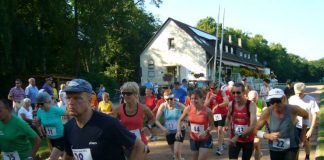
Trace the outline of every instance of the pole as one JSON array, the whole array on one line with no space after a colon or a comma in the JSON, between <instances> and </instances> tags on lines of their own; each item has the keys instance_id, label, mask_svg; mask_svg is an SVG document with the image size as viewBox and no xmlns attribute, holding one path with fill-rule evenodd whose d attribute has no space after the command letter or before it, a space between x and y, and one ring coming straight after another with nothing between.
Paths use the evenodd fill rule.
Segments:
<instances>
[{"instance_id":1,"label":"pole","mask_svg":"<svg viewBox=\"0 0 324 160\"><path fill-rule=\"evenodd\" d=\"M216 24L216 37L215 46L214 61L212 76L212 81L214 82L216 78L216 63L217 57L218 41L218 26L219 20L220 10L220 6L219 4L218 17Z\"/></svg>"},{"instance_id":2,"label":"pole","mask_svg":"<svg viewBox=\"0 0 324 160\"><path fill-rule=\"evenodd\" d=\"M218 78L219 82L219 87L222 87L220 86L221 80L221 72L222 68L221 70L222 66L222 60L223 48L223 44L224 30L224 26L225 12L225 7L224 9L223 16L222 31L221 41L220 54L220 58L219 73L219 80Z\"/></svg>"}]
</instances>

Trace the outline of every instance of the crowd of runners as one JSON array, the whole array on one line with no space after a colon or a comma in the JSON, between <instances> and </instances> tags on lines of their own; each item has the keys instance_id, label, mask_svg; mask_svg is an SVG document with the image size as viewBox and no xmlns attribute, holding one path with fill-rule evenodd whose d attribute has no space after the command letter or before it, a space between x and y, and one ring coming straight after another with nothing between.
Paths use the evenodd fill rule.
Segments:
<instances>
[{"instance_id":1,"label":"crowd of runners","mask_svg":"<svg viewBox=\"0 0 324 160\"><path fill-rule=\"evenodd\" d=\"M121 100L117 106L112 103L103 85L99 86L98 95L87 80L79 79L74 79L60 85L60 91L56 90L51 77L47 77L44 86L39 90L35 84L35 78L28 79L29 85L23 90L21 80L17 79L13 88L9 91L8 98L12 103L5 99L0 99L0 150L4 160L34 159L40 146L41 139L46 139L51 153L47 159L54 160L60 159L91 160L107 159L118 160L145 160L150 152L150 142L158 139L157 129L165 134L166 143L170 148L170 153L175 160L183 160L182 154L183 142L189 140L192 160L205 160L213 154L220 155L227 154L229 159L237 159L242 151L242 160L248 160L252 157L257 160L262 160L261 139L267 139L271 160L297 160L300 148L305 147L306 156L304 160L309 160L310 148L309 139L312 135L315 127L315 121L318 115L319 109L314 98L305 94L305 84L300 82L294 84L288 79L286 89L271 88L269 79L264 79L264 84L259 91L253 90L244 78L239 82L230 81L221 87L218 82L211 82L207 87L189 89L185 78L182 83L176 82L171 87L160 89L150 82L145 83L145 96L141 98L139 85L135 82L125 82L121 87ZM212 134L217 134L217 139L213 141ZM224 141L227 132L229 136L228 141ZM228 153L224 153L224 147L228 147Z\"/></svg>"}]
</instances>

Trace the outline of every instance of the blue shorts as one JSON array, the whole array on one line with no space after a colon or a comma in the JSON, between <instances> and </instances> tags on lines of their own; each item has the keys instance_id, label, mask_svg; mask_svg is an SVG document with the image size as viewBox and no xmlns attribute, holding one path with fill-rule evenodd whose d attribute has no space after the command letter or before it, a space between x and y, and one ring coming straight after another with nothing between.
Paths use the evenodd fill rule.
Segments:
<instances>
[{"instance_id":1,"label":"blue shorts","mask_svg":"<svg viewBox=\"0 0 324 160\"><path fill-rule=\"evenodd\" d=\"M200 141L192 140L190 137L190 147L192 151L197 151L200 149L198 148L203 148L212 149L213 147L212 137L210 135L209 138L206 140Z\"/></svg>"}]
</instances>

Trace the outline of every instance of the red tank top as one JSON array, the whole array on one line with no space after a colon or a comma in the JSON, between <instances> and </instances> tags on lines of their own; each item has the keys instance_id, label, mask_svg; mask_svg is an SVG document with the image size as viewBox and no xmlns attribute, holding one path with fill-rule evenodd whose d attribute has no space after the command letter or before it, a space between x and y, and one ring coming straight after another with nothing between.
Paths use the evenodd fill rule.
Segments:
<instances>
[{"instance_id":1,"label":"red tank top","mask_svg":"<svg viewBox=\"0 0 324 160\"><path fill-rule=\"evenodd\" d=\"M196 109L194 106L190 105L188 116L188 117L190 124L190 138L196 141L201 141L206 140L209 138L210 134L208 133L205 137L201 138L199 138L199 133L206 130L207 129L209 125L208 120L208 116L207 109L208 108L204 107L197 113L196 114Z\"/></svg>"},{"instance_id":2,"label":"red tank top","mask_svg":"<svg viewBox=\"0 0 324 160\"><path fill-rule=\"evenodd\" d=\"M245 106L240 110L237 109L233 100L232 103L232 108L234 109L231 114L232 114L232 119L231 134L231 138L234 137L235 134L233 133L242 133L249 127L250 123L250 117L249 110L250 102L252 101L247 100ZM252 134L247 137L238 138L238 142L250 142L254 140L255 135Z\"/></svg>"},{"instance_id":3,"label":"red tank top","mask_svg":"<svg viewBox=\"0 0 324 160\"><path fill-rule=\"evenodd\" d=\"M219 90L217 93L217 95L210 100L210 105L212 110L216 105L223 103L224 99L223 98L222 91ZM214 110L213 114L217 114L226 115L228 110L227 111L227 106L222 106L224 107L219 107L215 110Z\"/></svg>"},{"instance_id":4,"label":"red tank top","mask_svg":"<svg viewBox=\"0 0 324 160\"><path fill-rule=\"evenodd\" d=\"M156 99L155 95L150 95L152 96L146 96L144 97L146 106L149 108L151 109L149 110L153 110L155 107L157 99Z\"/></svg>"},{"instance_id":5,"label":"red tank top","mask_svg":"<svg viewBox=\"0 0 324 160\"><path fill-rule=\"evenodd\" d=\"M137 107L137 113L136 111L135 115L126 115L125 110L126 104L121 104L120 107L120 121L126 128L137 136L140 137L144 144L147 145L148 143L148 142L144 133L142 130L143 127L144 115L141 104L138 104Z\"/></svg>"}]
</instances>

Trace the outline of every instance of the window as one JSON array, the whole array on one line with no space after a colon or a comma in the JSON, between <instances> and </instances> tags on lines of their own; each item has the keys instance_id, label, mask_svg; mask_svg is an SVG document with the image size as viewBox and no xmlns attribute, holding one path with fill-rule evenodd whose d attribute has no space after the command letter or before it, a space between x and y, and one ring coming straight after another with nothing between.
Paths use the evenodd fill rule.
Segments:
<instances>
[{"instance_id":1,"label":"window","mask_svg":"<svg viewBox=\"0 0 324 160\"><path fill-rule=\"evenodd\" d=\"M229 53L227 52L229 52L228 47L229 46L225 45L225 52Z\"/></svg>"},{"instance_id":2,"label":"window","mask_svg":"<svg viewBox=\"0 0 324 160\"><path fill-rule=\"evenodd\" d=\"M233 47L231 47L231 54L235 53L234 52Z\"/></svg>"},{"instance_id":3,"label":"window","mask_svg":"<svg viewBox=\"0 0 324 160\"><path fill-rule=\"evenodd\" d=\"M248 59L250 59L250 54L248 54Z\"/></svg>"},{"instance_id":4,"label":"window","mask_svg":"<svg viewBox=\"0 0 324 160\"><path fill-rule=\"evenodd\" d=\"M174 49L174 47L175 49L174 38L168 38L168 49Z\"/></svg>"},{"instance_id":5,"label":"window","mask_svg":"<svg viewBox=\"0 0 324 160\"><path fill-rule=\"evenodd\" d=\"M241 58L243 55L243 53L242 52L239 53L240 55Z\"/></svg>"}]
</instances>

